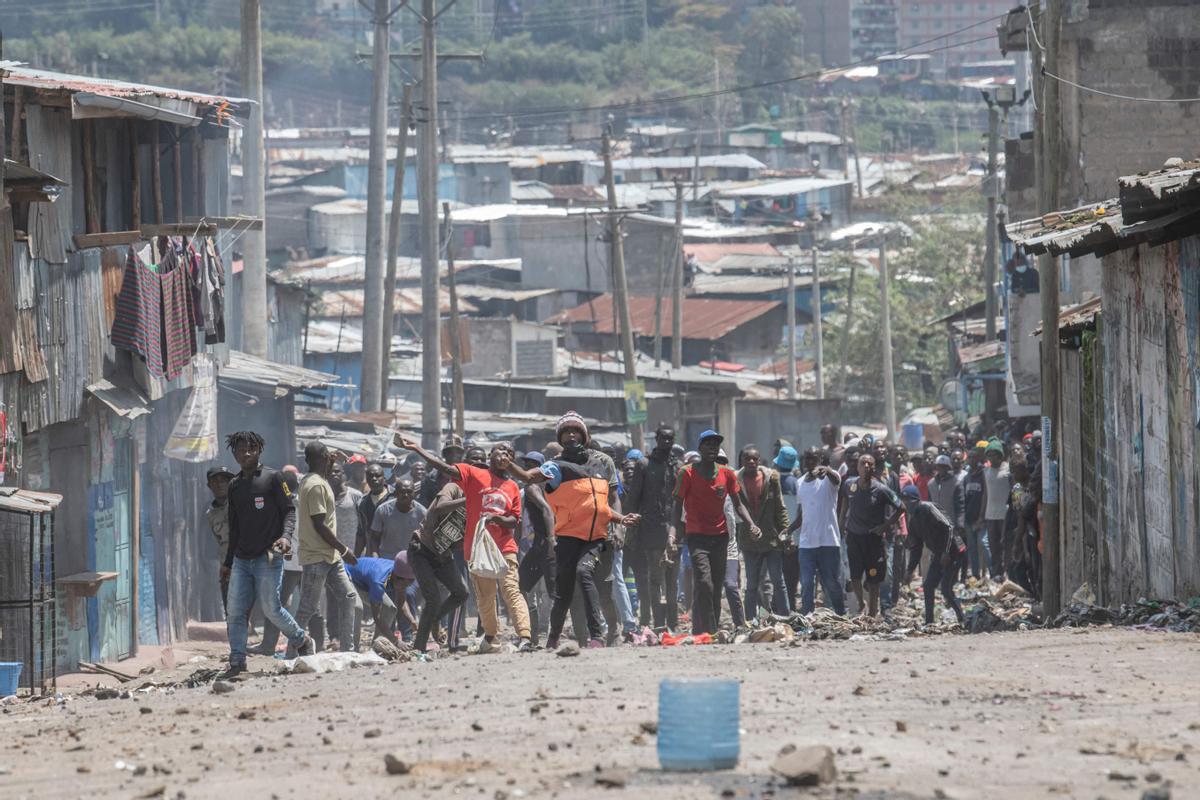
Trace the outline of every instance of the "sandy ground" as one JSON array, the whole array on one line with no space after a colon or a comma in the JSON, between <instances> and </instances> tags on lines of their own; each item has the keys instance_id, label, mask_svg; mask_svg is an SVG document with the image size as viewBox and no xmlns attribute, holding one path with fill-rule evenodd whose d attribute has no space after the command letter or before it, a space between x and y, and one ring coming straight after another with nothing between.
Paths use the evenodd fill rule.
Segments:
<instances>
[{"instance_id":1,"label":"sandy ground","mask_svg":"<svg viewBox=\"0 0 1200 800\"><path fill-rule=\"evenodd\" d=\"M99 700L89 696L6 706L0 720L0 798L134 797L241 798L374 797L557 798L624 794L640 798L784 797L1139 798L1149 789L1169 787L1173 798L1200 797L1200 686L1195 679L1200 643L1196 636L1128 630L1091 629L946 636L897 642L871 641L602 650L566 660L547 653L455 657L333 674L253 677L222 696L204 688L134 693L130 699ZM640 723L656 719L658 681L667 676L725 676L741 680L742 757L733 771L701 775L664 773L658 769L654 736L641 732ZM838 780L831 786L808 790L785 787L769 770L782 745L827 744L837 751ZM413 765L409 775L386 775L383 755L394 752ZM212 660L157 671L150 679L186 674ZM607 789L595 782L598 767L625 785ZM204 642L187 650L219 656L220 644ZM250 667L271 670L275 662L259 657Z\"/></svg>"}]
</instances>

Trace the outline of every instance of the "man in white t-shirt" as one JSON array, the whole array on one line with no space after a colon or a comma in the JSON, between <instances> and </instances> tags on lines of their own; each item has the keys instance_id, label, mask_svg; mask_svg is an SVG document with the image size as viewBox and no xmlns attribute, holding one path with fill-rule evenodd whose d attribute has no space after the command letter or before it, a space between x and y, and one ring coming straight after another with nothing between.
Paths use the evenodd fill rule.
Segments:
<instances>
[{"instance_id":1,"label":"man in white t-shirt","mask_svg":"<svg viewBox=\"0 0 1200 800\"><path fill-rule=\"evenodd\" d=\"M989 445L985 453L986 464L983 471L986 490L984 517L991 560L990 573L993 581L1003 581L1007 565L1003 557L1004 547L1004 532L1008 501L1011 489L1010 470L1005 458L1004 446L997 442Z\"/></svg>"},{"instance_id":2,"label":"man in white t-shirt","mask_svg":"<svg viewBox=\"0 0 1200 800\"><path fill-rule=\"evenodd\" d=\"M841 573L841 537L837 516L838 495L841 476L822 461L827 457L819 448L809 448L804 454L802 462L803 476L797 483L798 513L788 529L788 534L794 534L798 549L801 591L801 613L807 615L813 612L815 604L815 586L818 575L826 601L839 616L846 613Z\"/></svg>"}]
</instances>

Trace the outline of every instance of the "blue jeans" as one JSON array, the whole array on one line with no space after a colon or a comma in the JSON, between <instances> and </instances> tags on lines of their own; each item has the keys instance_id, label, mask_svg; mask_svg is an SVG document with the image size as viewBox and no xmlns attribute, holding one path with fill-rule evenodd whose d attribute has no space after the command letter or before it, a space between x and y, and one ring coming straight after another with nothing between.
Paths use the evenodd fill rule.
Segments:
<instances>
[{"instance_id":1,"label":"blue jeans","mask_svg":"<svg viewBox=\"0 0 1200 800\"><path fill-rule=\"evenodd\" d=\"M798 550L801 590L801 613L807 615L813 612L815 605L815 587L818 574L825 597L836 614L842 615L846 613L843 585L841 577L841 552L838 546L826 546L813 548L802 548Z\"/></svg>"},{"instance_id":2,"label":"blue jeans","mask_svg":"<svg viewBox=\"0 0 1200 800\"><path fill-rule=\"evenodd\" d=\"M898 598L894 583L895 540L885 540L886 562L886 571L885 578L880 588L880 606L881 612L885 612L893 608Z\"/></svg>"},{"instance_id":3,"label":"blue jeans","mask_svg":"<svg viewBox=\"0 0 1200 800\"><path fill-rule=\"evenodd\" d=\"M634 614L632 603L625 580L624 567L623 548L614 552L612 576L613 580L613 595L624 634L638 631L637 620Z\"/></svg>"},{"instance_id":4,"label":"blue jeans","mask_svg":"<svg viewBox=\"0 0 1200 800\"><path fill-rule=\"evenodd\" d=\"M233 560L228 596L227 630L230 647L230 666L245 665L249 615L257 597L266 619L277 627L287 638L290 646L299 647L307 635L290 613L281 607L280 594L283 572L283 556L265 554L255 559L243 559L236 556Z\"/></svg>"},{"instance_id":5,"label":"blue jeans","mask_svg":"<svg viewBox=\"0 0 1200 800\"><path fill-rule=\"evenodd\" d=\"M986 526L982 520L967 528L967 550L970 572L977 579L981 578L985 570L989 570L992 562L991 551L987 535Z\"/></svg>"},{"instance_id":6,"label":"blue jeans","mask_svg":"<svg viewBox=\"0 0 1200 800\"><path fill-rule=\"evenodd\" d=\"M746 569L745 615L748 620L757 619L759 604L781 616L790 614L786 584L784 580L782 554L778 549L765 552L744 551L743 555Z\"/></svg>"}]
</instances>

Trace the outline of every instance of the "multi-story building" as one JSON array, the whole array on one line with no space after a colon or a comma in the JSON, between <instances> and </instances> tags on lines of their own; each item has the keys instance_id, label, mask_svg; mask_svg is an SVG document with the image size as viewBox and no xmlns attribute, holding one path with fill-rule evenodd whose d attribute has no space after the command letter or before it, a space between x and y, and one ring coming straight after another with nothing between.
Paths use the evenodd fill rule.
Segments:
<instances>
[{"instance_id":1,"label":"multi-story building","mask_svg":"<svg viewBox=\"0 0 1200 800\"><path fill-rule=\"evenodd\" d=\"M850 49L851 59L856 62L896 52L900 46L899 35L899 14L900 0L852 0L850 7L850 24L851 34Z\"/></svg>"},{"instance_id":2,"label":"multi-story building","mask_svg":"<svg viewBox=\"0 0 1200 800\"><path fill-rule=\"evenodd\" d=\"M931 70L934 75L949 75L954 78L955 68L961 64L985 61L995 59L995 30L1013 5L1013 0L896 0L899 47L906 49L936 51L931 53Z\"/></svg>"}]
</instances>

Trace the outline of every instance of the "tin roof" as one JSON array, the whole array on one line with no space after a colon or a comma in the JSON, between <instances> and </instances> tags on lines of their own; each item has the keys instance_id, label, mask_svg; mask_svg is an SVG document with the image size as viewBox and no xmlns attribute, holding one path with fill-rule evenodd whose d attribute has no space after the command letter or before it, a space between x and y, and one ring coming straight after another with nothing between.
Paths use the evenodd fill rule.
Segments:
<instances>
[{"instance_id":1,"label":"tin roof","mask_svg":"<svg viewBox=\"0 0 1200 800\"><path fill-rule=\"evenodd\" d=\"M249 99L227 97L173 88L79 75L32 68L15 61L2 61L0 65L5 74L4 80L6 84L44 90L56 90L71 93L88 93L111 97L128 98L153 97L186 101L212 107L227 103L232 107L247 107L253 102Z\"/></svg>"},{"instance_id":2,"label":"tin roof","mask_svg":"<svg viewBox=\"0 0 1200 800\"><path fill-rule=\"evenodd\" d=\"M298 390L329 387L338 381L338 376L298 366L278 363L240 351L230 349L228 364L219 370L219 382L226 382L230 381L272 389L277 398Z\"/></svg>"},{"instance_id":3,"label":"tin roof","mask_svg":"<svg viewBox=\"0 0 1200 800\"><path fill-rule=\"evenodd\" d=\"M685 298L683 302L683 325L681 333L683 338L710 341L716 340L782 305L777 301L752 301ZM591 332L602 334L615 334L612 294L603 294L593 301L559 313L546 322L553 324L592 323ZM653 335L655 308L659 301L657 297L631 296L629 300L631 320L635 335ZM663 329L670 329L668 322Z\"/></svg>"},{"instance_id":4,"label":"tin roof","mask_svg":"<svg viewBox=\"0 0 1200 800\"><path fill-rule=\"evenodd\" d=\"M824 189L842 186L849 186L851 182L843 179L801 178L767 181L748 186L732 189L727 189L720 192L720 196L731 197L776 197L796 195Z\"/></svg>"}]
</instances>

